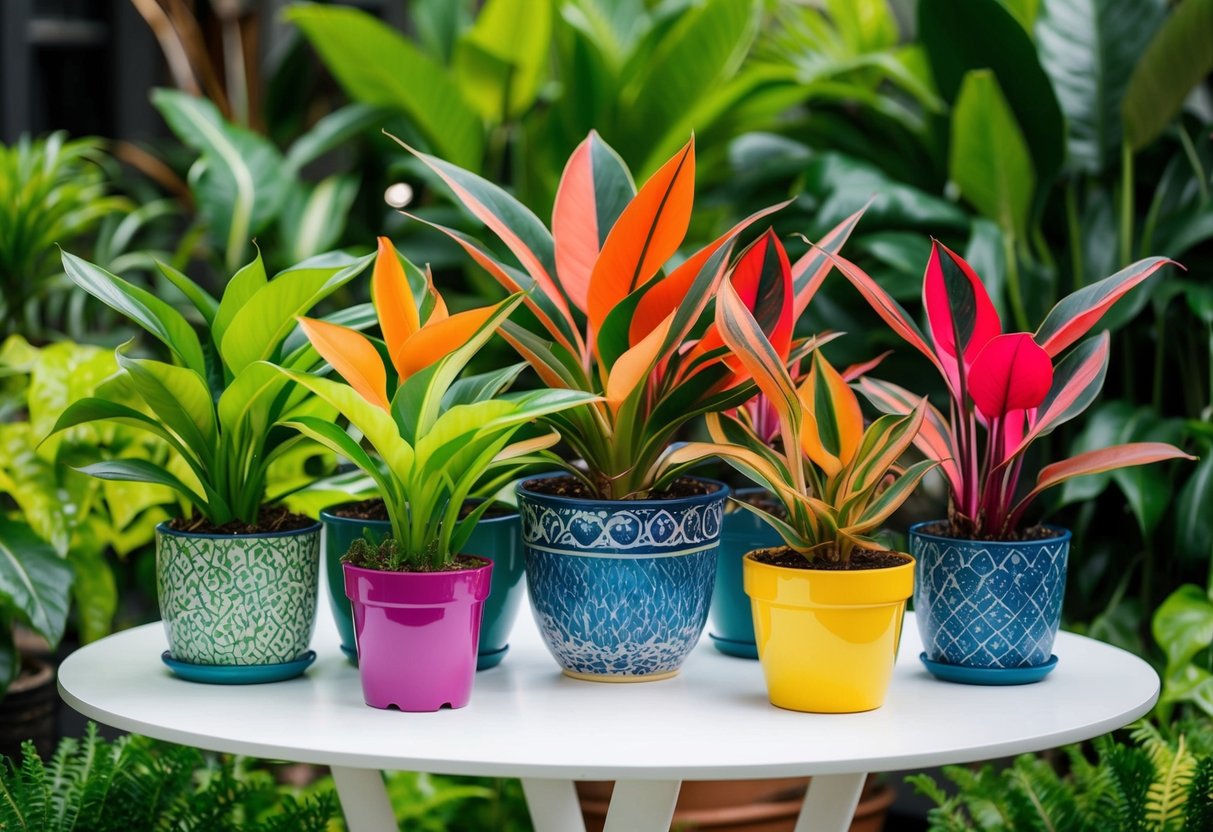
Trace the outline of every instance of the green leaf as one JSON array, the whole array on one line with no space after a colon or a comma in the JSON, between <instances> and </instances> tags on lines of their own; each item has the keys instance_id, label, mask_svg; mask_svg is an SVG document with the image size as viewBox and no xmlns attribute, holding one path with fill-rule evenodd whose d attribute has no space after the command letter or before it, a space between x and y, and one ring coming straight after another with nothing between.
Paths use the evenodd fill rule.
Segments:
<instances>
[{"instance_id":1,"label":"green leaf","mask_svg":"<svg viewBox=\"0 0 1213 832\"><path fill-rule=\"evenodd\" d=\"M0 699L20 672L20 659L13 641L13 634L6 617L0 617Z\"/></svg>"},{"instance_id":2,"label":"green leaf","mask_svg":"<svg viewBox=\"0 0 1213 832\"><path fill-rule=\"evenodd\" d=\"M1041 67L1032 39L1010 12L995 0L921 0L918 5L918 37L924 45L939 92L948 102L956 102L965 76L974 69L988 69L993 72L1026 142L1038 181L1043 185L1049 184L1061 168L1065 153L1065 127L1062 113L1048 76Z\"/></svg>"},{"instance_id":3,"label":"green leaf","mask_svg":"<svg viewBox=\"0 0 1213 832\"><path fill-rule=\"evenodd\" d=\"M525 113L534 103L544 79L551 42L553 3L547 0L489 0L482 7L472 28L465 33L455 48L453 72L465 99L477 109L487 122L496 124Z\"/></svg>"},{"instance_id":4,"label":"green leaf","mask_svg":"<svg viewBox=\"0 0 1213 832\"><path fill-rule=\"evenodd\" d=\"M373 480L381 495L392 495L392 488L379 463L374 459L348 434L334 423L313 417L298 417L281 422L283 426L291 428L316 441L350 462Z\"/></svg>"},{"instance_id":5,"label":"green leaf","mask_svg":"<svg viewBox=\"0 0 1213 832\"><path fill-rule=\"evenodd\" d=\"M201 344L196 333L183 316L175 309L149 292L126 281L76 256L63 252L62 257L64 269L69 278L84 290L137 324L164 343L185 366L205 376L206 366Z\"/></svg>"},{"instance_id":6,"label":"green leaf","mask_svg":"<svg viewBox=\"0 0 1213 832\"><path fill-rule=\"evenodd\" d=\"M1213 513L1210 509L1213 504L1213 453L1206 452L1181 490L1177 501L1176 524L1173 538L1181 556L1195 563L1206 563L1213 559Z\"/></svg>"},{"instance_id":7,"label":"green leaf","mask_svg":"<svg viewBox=\"0 0 1213 832\"><path fill-rule=\"evenodd\" d=\"M330 152L344 146L363 133L379 127L386 122L390 114L385 108L359 103L347 105L324 116L292 144L285 157L285 168L296 175L304 167Z\"/></svg>"},{"instance_id":8,"label":"green leaf","mask_svg":"<svg viewBox=\"0 0 1213 832\"><path fill-rule=\"evenodd\" d=\"M78 468L77 470L100 479L148 483L166 486L183 496L192 504L201 508L207 506L207 502L179 479L164 468L150 461L137 459L112 460L95 463ZM218 507L212 505L212 511L217 511Z\"/></svg>"},{"instance_id":9,"label":"green leaf","mask_svg":"<svg viewBox=\"0 0 1213 832\"><path fill-rule=\"evenodd\" d=\"M159 420L169 429L178 435L199 461L205 464L214 454L218 437L214 402L204 377L189 369L149 359L129 359L120 350L117 354L119 365L125 370L139 395Z\"/></svg>"},{"instance_id":10,"label":"green leaf","mask_svg":"<svg viewBox=\"0 0 1213 832\"><path fill-rule=\"evenodd\" d=\"M26 396L30 430L36 441L46 438L39 451L45 459L53 459L58 443L55 438L49 436L59 418L71 403L90 394L118 369L112 352L100 348L60 341L42 348L29 376L29 385ZM96 441L96 437L87 437L86 441Z\"/></svg>"},{"instance_id":11,"label":"green leaf","mask_svg":"<svg viewBox=\"0 0 1213 832\"><path fill-rule=\"evenodd\" d=\"M51 643L52 647L57 646L64 632L72 577L71 567L48 543L37 536L28 525L0 517L0 599L37 633Z\"/></svg>"},{"instance_id":12,"label":"green leaf","mask_svg":"<svg viewBox=\"0 0 1213 832\"><path fill-rule=\"evenodd\" d=\"M492 371L465 377L454 382L446 392L442 404L443 409L448 409L457 405L474 403L498 396L511 385L521 372L529 365L523 362Z\"/></svg>"},{"instance_id":13,"label":"green leaf","mask_svg":"<svg viewBox=\"0 0 1213 832\"><path fill-rule=\"evenodd\" d=\"M299 262L325 251L338 243L345 228L346 221L359 189L358 177L350 175L332 175L313 185L299 184L292 188L283 208L279 221L282 243L290 262Z\"/></svg>"},{"instance_id":14,"label":"green leaf","mask_svg":"<svg viewBox=\"0 0 1213 832\"><path fill-rule=\"evenodd\" d=\"M1158 30L1134 68L1124 98L1122 108L1126 138L1134 150L1139 150L1152 142L1178 114L1190 93L1213 69L1213 0L1185 0L1177 5Z\"/></svg>"},{"instance_id":15,"label":"green leaf","mask_svg":"<svg viewBox=\"0 0 1213 832\"><path fill-rule=\"evenodd\" d=\"M374 257L369 255L345 267L315 268L307 261L279 274L249 297L234 316L219 345L225 362L233 373L238 373L253 362L273 358L289 334L297 326L297 317L306 313L317 303L361 273Z\"/></svg>"},{"instance_id":16,"label":"green leaf","mask_svg":"<svg viewBox=\"0 0 1213 832\"><path fill-rule=\"evenodd\" d=\"M268 278L259 250L252 261L238 270L228 282L223 292L212 326L211 338L216 348L221 344L231 322L254 294L267 284Z\"/></svg>"},{"instance_id":17,"label":"green leaf","mask_svg":"<svg viewBox=\"0 0 1213 832\"><path fill-rule=\"evenodd\" d=\"M286 14L287 19L296 24L318 52L322 60L349 96L359 102L404 111L441 156L462 167L480 168L484 151L484 130L479 114L466 102L461 91L444 68L432 60L404 37L366 13L355 9L316 5L290 7Z\"/></svg>"},{"instance_id":18,"label":"green leaf","mask_svg":"<svg viewBox=\"0 0 1213 832\"><path fill-rule=\"evenodd\" d=\"M117 609L118 593L115 577L105 556L105 540L94 539L85 542L84 535L77 535L76 541L69 552L69 559L74 575L72 592L80 638L83 643L94 641L109 634L113 628L113 618Z\"/></svg>"},{"instance_id":19,"label":"green leaf","mask_svg":"<svg viewBox=\"0 0 1213 832\"><path fill-rule=\"evenodd\" d=\"M218 310L218 301L185 274L168 264L156 260L157 269L172 285L176 287L197 310L209 327L212 323Z\"/></svg>"},{"instance_id":20,"label":"green leaf","mask_svg":"<svg viewBox=\"0 0 1213 832\"><path fill-rule=\"evenodd\" d=\"M976 70L965 77L956 101L952 124L949 174L967 200L983 214L998 223L1003 231L1025 239L1035 183L1032 161L1016 120L991 70Z\"/></svg>"},{"instance_id":21,"label":"green leaf","mask_svg":"<svg viewBox=\"0 0 1213 832\"><path fill-rule=\"evenodd\" d=\"M1152 628L1155 639L1167 654L1167 664L1169 672L1189 663L1196 655L1213 644L1213 603L1201 588L1192 584L1185 584L1168 596L1154 614Z\"/></svg>"},{"instance_id":22,"label":"green leaf","mask_svg":"<svg viewBox=\"0 0 1213 832\"><path fill-rule=\"evenodd\" d=\"M1036 27L1037 44L1040 61L1051 79L1066 120L1069 168L1098 175L1118 162L1123 136L1121 106L1132 73L1163 17L1161 4L1156 0L1044 0Z\"/></svg>"},{"instance_id":23,"label":"green leaf","mask_svg":"<svg viewBox=\"0 0 1213 832\"><path fill-rule=\"evenodd\" d=\"M242 261L253 237L269 225L281 208L289 178L285 173L281 155L269 141L253 132L226 122L215 105L205 98L170 89L155 89L151 99L178 138L202 155L190 170L190 182L200 209L226 253L225 259L229 269L234 269Z\"/></svg>"}]
</instances>

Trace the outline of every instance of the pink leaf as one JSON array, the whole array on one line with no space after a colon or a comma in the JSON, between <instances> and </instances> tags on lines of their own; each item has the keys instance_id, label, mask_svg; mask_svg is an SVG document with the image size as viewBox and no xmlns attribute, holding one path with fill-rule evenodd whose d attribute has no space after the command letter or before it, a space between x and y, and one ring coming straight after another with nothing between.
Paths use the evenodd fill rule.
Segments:
<instances>
[{"instance_id":1,"label":"pink leaf","mask_svg":"<svg viewBox=\"0 0 1213 832\"><path fill-rule=\"evenodd\" d=\"M927 312L931 333L937 349L941 354L958 358L962 355L966 368L990 340L1001 333L1001 322L984 286L969 264L945 246L933 240L931 253L923 283L923 302Z\"/></svg>"},{"instance_id":2,"label":"pink leaf","mask_svg":"<svg viewBox=\"0 0 1213 832\"><path fill-rule=\"evenodd\" d=\"M1012 333L992 338L974 359L969 375L969 393L978 410L988 419L1000 418L1012 410L1028 409L1037 407L1049 392L1053 376L1052 364L1048 354L1033 341L1032 336L1026 333Z\"/></svg>"}]
</instances>

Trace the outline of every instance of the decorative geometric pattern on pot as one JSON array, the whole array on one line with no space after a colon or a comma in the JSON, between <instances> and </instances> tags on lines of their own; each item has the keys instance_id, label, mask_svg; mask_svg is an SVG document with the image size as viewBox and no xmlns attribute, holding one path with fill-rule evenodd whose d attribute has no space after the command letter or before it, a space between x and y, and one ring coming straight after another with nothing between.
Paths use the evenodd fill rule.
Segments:
<instances>
[{"instance_id":1,"label":"decorative geometric pattern on pot","mask_svg":"<svg viewBox=\"0 0 1213 832\"><path fill-rule=\"evenodd\" d=\"M713 584L724 498L695 504L609 509L543 504L523 494L519 501L526 558L526 572L533 612L550 650L564 669L577 673L604 676L652 676L676 671L697 643L706 622Z\"/></svg>"},{"instance_id":2,"label":"decorative geometric pattern on pot","mask_svg":"<svg viewBox=\"0 0 1213 832\"><path fill-rule=\"evenodd\" d=\"M1064 592L1069 538L1011 544L987 544L980 541L935 539L910 532L910 551L917 561L914 602L917 619L928 659L949 664L986 668L1016 668L1042 665L1049 660L1058 628Z\"/></svg>"},{"instance_id":3,"label":"decorative geometric pattern on pot","mask_svg":"<svg viewBox=\"0 0 1213 832\"><path fill-rule=\"evenodd\" d=\"M319 527L292 535L220 538L156 533L157 577L161 612L173 659L199 664L232 665L270 664L292 661L308 649L315 621L319 560Z\"/></svg>"}]
</instances>

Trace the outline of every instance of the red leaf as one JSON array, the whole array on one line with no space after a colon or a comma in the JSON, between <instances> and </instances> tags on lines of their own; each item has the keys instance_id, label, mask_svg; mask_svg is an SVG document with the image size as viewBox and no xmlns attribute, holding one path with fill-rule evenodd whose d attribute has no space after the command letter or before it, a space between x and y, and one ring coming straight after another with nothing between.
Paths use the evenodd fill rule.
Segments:
<instances>
[{"instance_id":1,"label":"red leaf","mask_svg":"<svg viewBox=\"0 0 1213 832\"><path fill-rule=\"evenodd\" d=\"M1050 390L1054 371L1050 358L1027 333L1012 333L992 338L973 361L969 376L969 393L978 410L988 419L1000 418L1010 411L1034 408L1041 403Z\"/></svg>"},{"instance_id":2,"label":"red leaf","mask_svg":"<svg viewBox=\"0 0 1213 832\"><path fill-rule=\"evenodd\" d=\"M1090 330L1114 303L1131 289L1145 280L1165 264L1180 265L1164 257L1155 257L1138 261L1113 275L1083 288L1062 299L1050 311L1036 332L1037 340L1050 356L1056 356Z\"/></svg>"},{"instance_id":3,"label":"red leaf","mask_svg":"<svg viewBox=\"0 0 1213 832\"><path fill-rule=\"evenodd\" d=\"M982 282L967 262L934 239L923 283L923 300L935 346L941 356L963 356L966 368L990 340L1001 333L1001 322Z\"/></svg>"}]
</instances>

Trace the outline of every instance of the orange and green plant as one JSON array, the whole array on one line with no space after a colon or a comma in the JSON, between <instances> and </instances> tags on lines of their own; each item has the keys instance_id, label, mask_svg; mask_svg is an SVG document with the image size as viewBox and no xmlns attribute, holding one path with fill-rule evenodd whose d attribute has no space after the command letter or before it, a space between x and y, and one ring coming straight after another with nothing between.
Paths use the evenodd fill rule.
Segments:
<instances>
[{"instance_id":1,"label":"orange and green plant","mask_svg":"<svg viewBox=\"0 0 1213 832\"><path fill-rule=\"evenodd\" d=\"M428 273L422 279L416 267L401 259L388 239L380 237L372 279L372 295L383 338L380 342L341 324L305 318L300 321L310 343L344 381L286 368L280 371L348 419L375 452L374 456L332 420L303 415L282 422L347 459L373 479L387 508L392 529L387 566L394 569L420 565L435 568L447 564L459 552L491 502L486 499L461 518L465 502L476 492L495 493L527 466L556 459L543 451L560 440L555 431L513 441L529 421L592 401L593 395L567 390L537 390L518 393L503 393L521 369L521 365L459 379L470 358L496 333L522 299L518 293L490 305L451 314ZM414 293L407 273L424 280L424 291Z\"/></svg>"},{"instance_id":2,"label":"orange and green plant","mask_svg":"<svg viewBox=\"0 0 1213 832\"><path fill-rule=\"evenodd\" d=\"M598 398L592 404L546 417L586 467L564 466L598 497L612 499L643 497L668 482L661 460L680 428L700 415L737 407L756 391L740 364L730 356L707 309L722 285L729 284L765 334L786 354L791 346L793 325L832 266L827 255L839 249L859 218L854 214L820 240L818 246L792 265L773 231L765 234L732 262L737 237L749 226L784 206L776 205L755 212L720 237L680 261L674 261L690 223L694 198L695 154L693 138L637 189L622 159L594 132L577 147L566 165L555 200L550 230L528 209L496 185L443 160L410 149L448 186L462 205L489 228L517 259L517 266L499 260L490 249L459 231L437 225L510 292L521 292L535 325L507 321L500 330L549 387L580 391Z\"/></svg>"}]
</instances>

